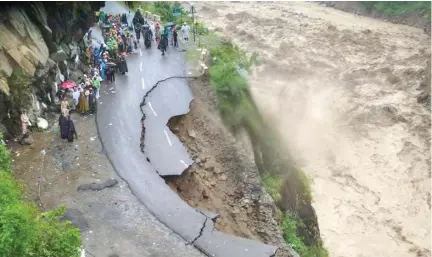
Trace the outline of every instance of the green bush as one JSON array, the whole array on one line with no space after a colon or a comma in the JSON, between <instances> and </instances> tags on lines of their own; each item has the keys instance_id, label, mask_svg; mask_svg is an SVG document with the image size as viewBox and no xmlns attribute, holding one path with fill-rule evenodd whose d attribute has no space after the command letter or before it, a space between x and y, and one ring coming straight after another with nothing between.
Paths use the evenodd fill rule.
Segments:
<instances>
[{"instance_id":1,"label":"green bush","mask_svg":"<svg viewBox=\"0 0 432 257\"><path fill-rule=\"evenodd\" d=\"M65 208L61 207L54 210L41 213L34 204L25 202L22 196L21 185L13 178L11 169L10 158L10 153L4 144L0 142L0 257L75 257L79 257L80 237L79 229L75 228L68 222L63 222L59 221L59 217L64 214Z\"/></svg>"},{"instance_id":2,"label":"green bush","mask_svg":"<svg viewBox=\"0 0 432 257\"><path fill-rule=\"evenodd\" d=\"M284 239L287 244L291 246L296 252L300 254L301 257L328 257L328 253L326 249L322 245L318 245L310 246L305 245L303 238L299 237L297 234L297 228L304 225L295 215L287 211L283 216L281 223L281 227L283 234Z\"/></svg>"},{"instance_id":3,"label":"green bush","mask_svg":"<svg viewBox=\"0 0 432 257\"><path fill-rule=\"evenodd\" d=\"M243 50L229 42L221 42L218 46L210 49L210 57L212 61L209 68L210 81L210 85L215 89L216 93L219 111L224 122L234 133L238 128L245 127L251 127L260 123L256 121L258 113L255 111L250 94L248 84L248 78L241 73L249 73L254 60L247 56Z\"/></svg>"},{"instance_id":4,"label":"green bush","mask_svg":"<svg viewBox=\"0 0 432 257\"><path fill-rule=\"evenodd\" d=\"M279 178L269 172L265 172L261 174L262 183L263 185L266 190L276 202L281 200L281 196L280 192L282 188L282 179Z\"/></svg>"},{"instance_id":5,"label":"green bush","mask_svg":"<svg viewBox=\"0 0 432 257\"><path fill-rule=\"evenodd\" d=\"M374 10L380 13L382 13L388 17L399 15L408 12L422 12L426 20L431 21L431 1L374 1L376 2L370 1L366 1L362 2L366 7L370 11Z\"/></svg>"}]
</instances>

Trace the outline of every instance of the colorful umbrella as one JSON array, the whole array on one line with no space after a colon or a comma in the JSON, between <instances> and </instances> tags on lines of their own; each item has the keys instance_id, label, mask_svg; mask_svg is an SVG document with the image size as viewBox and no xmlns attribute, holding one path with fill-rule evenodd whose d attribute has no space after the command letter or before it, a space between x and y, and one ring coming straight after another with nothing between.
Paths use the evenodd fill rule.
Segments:
<instances>
[{"instance_id":1,"label":"colorful umbrella","mask_svg":"<svg viewBox=\"0 0 432 257\"><path fill-rule=\"evenodd\" d=\"M64 81L61 85L62 88L71 88L76 87L76 84L74 82L70 81Z\"/></svg>"}]
</instances>

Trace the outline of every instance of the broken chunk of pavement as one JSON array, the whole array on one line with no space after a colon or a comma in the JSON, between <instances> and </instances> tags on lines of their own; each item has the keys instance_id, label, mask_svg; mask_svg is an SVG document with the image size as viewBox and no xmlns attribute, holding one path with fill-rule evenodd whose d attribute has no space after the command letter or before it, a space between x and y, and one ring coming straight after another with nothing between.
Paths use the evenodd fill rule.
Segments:
<instances>
[{"instance_id":1,"label":"broken chunk of pavement","mask_svg":"<svg viewBox=\"0 0 432 257\"><path fill-rule=\"evenodd\" d=\"M56 62L58 62L63 61L68 59L68 57L66 53L62 50L60 50L56 52L51 54L50 58Z\"/></svg>"},{"instance_id":2,"label":"broken chunk of pavement","mask_svg":"<svg viewBox=\"0 0 432 257\"><path fill-rule=\"evenodd\" d=\"M274 256L278 247L265 244L261 242L225 234L214 229L214 225L213 220L207 219L204 226L201 236L195 240L194 245L209 256L220 257L239 257L243 256L252 257L267 257Z\"/></svg>"}]
</instances>

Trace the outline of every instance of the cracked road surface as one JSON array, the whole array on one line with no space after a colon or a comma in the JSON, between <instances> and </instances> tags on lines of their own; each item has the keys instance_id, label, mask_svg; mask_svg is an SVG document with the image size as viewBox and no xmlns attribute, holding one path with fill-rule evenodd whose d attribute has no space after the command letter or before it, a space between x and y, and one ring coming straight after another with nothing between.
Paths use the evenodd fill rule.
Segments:
<instances>
[{"instance_id":1,"label":"cracked road surface","mask_svg":"<svg viewBox=\"0 0 432 257\"><path fill-rule=\"evenodd\" d=\"M152 49L145 49L142 39L135 55L127 57L129 72L125 75L117 75L115 84L104 84L101 89L101 99L99 99L97 119L98 129L107 155L119 176L125 180L133 193L157 219L183 238L186 242L191 243L209 256L224 257L254 256L262 257L275 255L276 247L251 240L224 234L215 230L213 221L191 207L169 188L159 174L181 174L187 166L192 163L184 147L178 139L166 126L170 117L188 112L192 95L186 79L172 79L161 83L146 99L146 105L141 108L146 115L145 124L146 129L145 150L145 156L140 150L141 122L142 115L140 105L143 97L150 88L160 80L173 76L185 76L184 54L173 48L169 48L166 56L162 56L153 42ZM128 11L116 2L106 2L106 6L103 11L111 13L123 13ZM141 224L151 234L161 229L161 223ZM200 252L187 252L179 248L177 252L169 256L200 256ZM93 36L102 41L100 29L93 28ZM176 248L175 244L166 247ZM150 158L151 163L145 159Z\"/></svg>"}]
</instances>

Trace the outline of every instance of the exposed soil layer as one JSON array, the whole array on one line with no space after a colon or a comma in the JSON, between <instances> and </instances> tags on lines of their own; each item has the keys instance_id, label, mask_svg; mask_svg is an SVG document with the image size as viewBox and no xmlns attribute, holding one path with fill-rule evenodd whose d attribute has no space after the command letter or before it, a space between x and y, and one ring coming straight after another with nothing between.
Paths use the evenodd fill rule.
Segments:
<instances>
[{"instance_id":1,"label":"exposed soil layer","mask_svg":"<svg viewBox=\"0 0 432 257\"><path fill-rule=\"evenodd\" d=\"M207 78L203 77L189 81L194 94L194 98L190 107L191 111L186 115L171 118L168 124L170 128L179 138L187 148L191 157L195 162L182 176L175 178L167 178L168 185L179 194L181 198L193 207L219 214L216 224L217 229L226 233L257 240L270 244L280 246L284 243L278 223L276 219L277 215L273 199L261 188L259 173L253 160L240 143L237 142L225 128L220 120L216 109L214 92L208 85Z\"/></svg>"}]
</instances>

